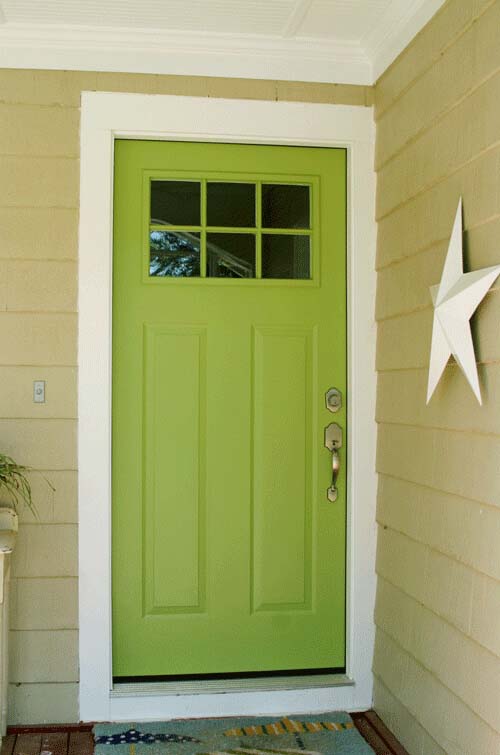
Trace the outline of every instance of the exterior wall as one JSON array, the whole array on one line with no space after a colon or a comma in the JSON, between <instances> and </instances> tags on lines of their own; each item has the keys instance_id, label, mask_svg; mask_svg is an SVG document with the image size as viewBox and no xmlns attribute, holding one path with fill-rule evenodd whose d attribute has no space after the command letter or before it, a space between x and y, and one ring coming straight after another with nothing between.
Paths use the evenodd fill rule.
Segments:
<instances>
[{"instance_id":1,"label":"exterior wall","mask_svg":"<svg viewBox=\"0 0 500 755\"><path fill-rule=\"evenodd\" d=\"M81 90L119 91L251 99L323 102L365 106L372 104L372 89L367 87L249 80L3 69L0 73L0 170L3 177L0 195L0 424L2 450L45 473L57 490L53 494L38 474L33 477L34 496L41 520L37 523L29 513L24 511L13 566L11 620L10 723L69 722L78 720L78 646L76 451L77 392L76 387L76 303L79 164L79 106ZM32 380L47 380L47 403L32 403Z\"/></svg>"},{"instance_id":2,"label":"exterior wall","mask_svg":"<svg viewBox=\"0 0 500 755\"><path fill-rule=\"evenodd\" d=\"M480 408L456 365L450 363L429 407L424 406L432 322L429 286L439 281L459 195L463 195L467 268L474 269L498 263L500 255L500 0L449 0L377 83L375 90L377 128L378 300L378 470L379 474L377 635L375 657L375 709L413 755L495 755L500 752L500 351L500 282L496 283L479 310L474 329L485 406Z\"/></svg>"}]
</instances>

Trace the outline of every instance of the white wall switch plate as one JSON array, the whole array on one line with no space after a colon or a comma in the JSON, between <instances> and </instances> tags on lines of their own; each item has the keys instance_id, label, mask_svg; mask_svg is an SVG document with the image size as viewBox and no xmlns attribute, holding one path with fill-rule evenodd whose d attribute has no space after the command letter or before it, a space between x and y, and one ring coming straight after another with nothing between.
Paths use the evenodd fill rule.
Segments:
<instances>
[{"instance_id":1,"label":"white wall switch plate","mask_svg":"<svg viewBox=\"0 0 500 755\"><path fill-rule=\"evenodd\" d=\"M45 380L36 380L33 384L33 401L36 403L45 403Z\"/></svg>"}]
</instances>

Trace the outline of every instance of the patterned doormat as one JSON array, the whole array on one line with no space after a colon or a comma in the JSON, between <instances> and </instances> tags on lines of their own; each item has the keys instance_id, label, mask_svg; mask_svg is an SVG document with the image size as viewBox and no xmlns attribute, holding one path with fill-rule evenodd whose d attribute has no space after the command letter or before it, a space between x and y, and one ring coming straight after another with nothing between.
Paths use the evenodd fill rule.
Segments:
<instances>
[{"instance_id":1,"label":"patterned doormat","mask_svg":"<svg viewBox=\"0 0 500 755\"><path fill-rule=\"evenodd\" d=\"M347 713L330 713L315 715L304 715L287 718L275 718L271 717L195 719L148 723L97 724L93 730L95 741L95 755L373 755L373 751L357 730Z\"/></svg>"}]
</instances>

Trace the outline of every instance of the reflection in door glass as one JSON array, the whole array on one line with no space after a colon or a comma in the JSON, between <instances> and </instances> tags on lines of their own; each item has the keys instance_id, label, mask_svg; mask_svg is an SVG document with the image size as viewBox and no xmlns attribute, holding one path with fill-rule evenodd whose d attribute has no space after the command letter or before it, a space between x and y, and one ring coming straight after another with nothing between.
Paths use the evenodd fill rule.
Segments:
<instances>
[{"instance_id":1,"label":"reflection in door glass","mask_svg":"<svg viewBox=\"0 0 500 755\"><path fill-rule=\"evenodd\" d=\"M220 233L207 233L207 276L221 278L250 278L255 277L255 234Z\"/></svg>"},{"instance_id":2,"label":"reflection in door glass","mask_svg":"<svg viewBox=\"0 0 500 755\"><path fill-rule=\"evenodd\" d=\"M190 232L150 231L150 254L149 275L155 277L191 277L200 275L200 234Z\"/></svg>"},{"instance_id":3,"label":"reflection in door glass","mask_svg":"<svg viewBox=\"0 0 500 755\"><path fill-rule=\"evenodd\" d=\"M262 234L262 278L298 279L310 279L310 240L308 235L276 234Z\"/></svg>"},{"instance_id":4,"label":"reflection in door glass","mask_svg":"<svg viewBox=\"0 0 500 755\"><path fill-rule=\"evenodd\" d=\"M191 226L200 225L201 217L201 185L199 181L164 181L151 181L151 223L158 225L187 225Z\"/></svg>"}]
</instances>

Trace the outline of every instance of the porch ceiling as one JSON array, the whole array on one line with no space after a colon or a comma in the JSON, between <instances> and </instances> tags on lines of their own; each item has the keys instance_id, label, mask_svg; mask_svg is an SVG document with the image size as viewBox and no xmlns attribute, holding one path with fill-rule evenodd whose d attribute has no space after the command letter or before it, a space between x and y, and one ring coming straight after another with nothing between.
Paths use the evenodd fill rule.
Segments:
<instances>
[{"instance_id":1,"label":"porch ceiling","mask_svg":"<svg viewBox=\"0 0 500 755\"><path fill-rule=\"evenodd\" d=\"M0 4L0 66L119 70L153 73L177 73L371 84L442 4L444 0L87 0L83 3L72 0L3 0Z\"/></svg>"}]
</instances>

